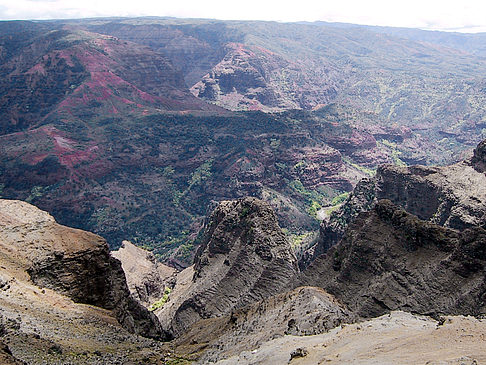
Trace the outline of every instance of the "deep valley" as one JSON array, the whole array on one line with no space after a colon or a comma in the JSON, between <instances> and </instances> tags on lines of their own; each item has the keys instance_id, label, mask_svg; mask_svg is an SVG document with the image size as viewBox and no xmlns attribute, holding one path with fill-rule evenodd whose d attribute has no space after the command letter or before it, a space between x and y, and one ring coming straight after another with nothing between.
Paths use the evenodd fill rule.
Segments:
<instances>
[{"instance_id":1,"label":"deep valley","mask_svg":"<svg viewBox=\"0 0 486 365\"><path fill-rule=\"evenodd\" d=\"M323 22L297 23L144 17L0 22L0 362L8 364L322 364L478 364L486 362L484 346L486 305L486 67L484 34L465 34Z\"/></svg>"}]
</instances>

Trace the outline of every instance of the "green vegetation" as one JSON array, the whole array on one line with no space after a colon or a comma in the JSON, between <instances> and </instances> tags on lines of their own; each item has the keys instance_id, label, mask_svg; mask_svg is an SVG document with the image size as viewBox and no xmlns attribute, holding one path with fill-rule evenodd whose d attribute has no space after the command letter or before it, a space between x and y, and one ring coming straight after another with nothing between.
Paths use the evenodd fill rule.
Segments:
<instances>
[{"instance_id":1,"label":"green vegetation","mask_svg":"<svg viewBox=\"0 0 486 365\"><path fill-rule=\"evenodd\" d=\"M298 174L302 174L304 171L305 167L307 167L307 163L303 160L301 161L300 161L293 166L293 168Z\"/></svg>"},{"instance_id":2,"label":"green vegetation","mask_svg":"<svg viewBox=\"0 0 486 365\"><path fill-rule=\"evenodd\" d=\"M352 161L349 157L343 156L342 159L345 163L362 172L372 177L373 176L376 174L376 169L371 169L364 166L358 164Z\"/></svg>"},{"instance_id":3,"label":"green vegetation","mask_svg":"<svg viewBox=\"0 0 486 365\"><path fill-rule=\"evenodd\" d=\"M246 206L242 208L240 214L240 218L245 218L250 212L250 208Z\"/></svg>"},{"instance_id":4,"label":"green vegetation","mask_svg":"<svg viewBox=\"0 0 486 365\"><path fill-rule=\"evenodd\" d=\"M193 186L198 185L199 185L204 181L210 178L212 174L211 169L214 159L210 159L201 165L192 173L187 190L190 190Z\"/></svg>"},{"instance_id":5,"label":"green vegetation","mask_svg":"<svg viewBox=\"0 0 486 365\"><path fill-rule=\"evenodd\" d=\"M277 150L279 147L281 143L281 141L279 139L271 138L270 142L270 146L273 150Z\"/></svg>"},{"instance_id":6,"label":"green vegetation","mask_svg":"<svg viewBox=\"0 0 486 365\"><path fill-rule=\"evenodd\" d=\"M38 186L34 186L31 190L31 192L29 196L24 200L28 202L29 203L31 203L38 198L42 197L46 188L47 187ZM3 188L2 186L2 190L3 192Z\"/></svg>"},{"instance_id":7,"label":"green vegetation","mask_svg":"<svg viewBox=\"0 0 486 365\"><path fill-rule=\"evenodd\" d=\"M293 191L297 193L302 197L305 202L307 207L306 212L311 216L316 219L318 219L317 215L317 211L321 208L321 201L325 200L325 196L321 193L317 191L313 190L307 190L299 179L297 179L290 182L289 186Z\"/></svg>"},{"instance_id":8,"label":"green vegetation","mask_svg":"<svg viewBox=\"0 0 486 365\"><path fill-rule=\"evenodd\" d=\"M177 252L175 258L180 260L183 262L190 262L190 260L195 249L195 245L191 242L187 242L186 240L186 242L182 244L178 247Z\"/></svg>"},{"instance_id":9,"label":"green vegetation","mask_svg":"<svg viewBox=\"0 0 486 365\"><path fill-rule=\"evenodd\" d=\"M313 232L295 233L289 233L288 230L283 232L289 236L291 242L291 246L294 251L294 252L298 250L306 239L313 235Z\"/></svg>"},{"instance_id":10,"label":"green vegetation","mask_svg":"<svg viewBox=\"0 0 486 365\"><path fill-rule=\"evenodd\" d=\"M173 167L172 166L168 166L163 169L162 174L164 177L168 178L172 177L175 171Z\"/></svg>"},{"instance_id":11,"label":"green vegetation","mask_svg":"<svg viewBox=\"0 0 486 365\"><path fill-rule=\"evenodd\" d=\"M333 206L338 206L338 205L343 203L349 196L350 193L348 192L344 192L340 194L332 199L331 204Z\"/></svg>"},{"instance_id":12,"label":"green vegetation","mask_svg":"<svg viewBox=\"0 0 486 365\"><path fill-rule=\"evenodd\" d=\"M171 288L167 287L164 289L164 293L161 299L152 304L148 309L150 311L154 311L160 308L168 301L170 293L172 292Z\"/></svg>"},{"instance_id":13,"label":"green vegetation","mask_svg":"<svg viewBox=\"0 0 486 365\"><path fill-rule=\"evenodd\" d=\"M317 215L317 211L321 209L322 207L318 202L314 201L312 201L310 206L309 206L307 210L308 214L316 219L318 219Z\"/></svg>"},{"instance_id":14,"label":"green vegetation","mask_svg":"<svg viewBox=\"0 0 486 365\"><path fill-rule=\"evenodd\" d=\"M384 139L378 142L387 147L391 150L392 155L391 156L393 161L395 165L400 166L406 166L407 164L398 157L403 153L397 148L397 144Z\"/></svg>"}]
</instances>

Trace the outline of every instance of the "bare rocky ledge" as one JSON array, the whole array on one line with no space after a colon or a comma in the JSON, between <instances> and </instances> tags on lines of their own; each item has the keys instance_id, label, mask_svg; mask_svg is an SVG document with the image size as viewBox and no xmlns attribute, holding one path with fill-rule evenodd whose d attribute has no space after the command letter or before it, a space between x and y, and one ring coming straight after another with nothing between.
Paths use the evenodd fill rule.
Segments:
<instances>
[{"instance_id":1,"label":"bare rocky ledge","mask_svg":"<svg viewBox=\"0 0 486 365\"><path fill-rule=\"evenodd\" d=\"M121 325L131 332L150 337L162 338L163 333L156 317L131 297L128 289L120 262L110 256L106 241L95 234L59 225L50 215L27 203L19 201L0 200L0 251L21 279L29 279L37 286L52 289L71 298L76 302L88 304L111 310Z\"/></svg>"},{"instance_id":2,"label":"bare rocky ledge","mask_svg":"<svg viewBox=\"0 0 486 365\"><path fill-rule=\"evenodd\" d=\"M175 336L181 335L194 323L202 319L225 315L236 309L286 290L287 285L297 272L297 260L292 251L290 243L278 225L276 215L268 204L255 198L245 198L239 200L221 202L209 217L202 235L201 244L196 254L194 267L182 272L168 303L157 313L162 324Z\"/></svg>"}]
</instances>

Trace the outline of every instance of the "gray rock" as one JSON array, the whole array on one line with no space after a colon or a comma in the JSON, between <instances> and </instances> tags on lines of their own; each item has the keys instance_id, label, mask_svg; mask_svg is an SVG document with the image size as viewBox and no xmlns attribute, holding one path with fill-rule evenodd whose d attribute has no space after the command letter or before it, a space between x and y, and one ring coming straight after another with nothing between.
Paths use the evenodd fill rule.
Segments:
<instances>
[{"instance_id":1,"label":"gray rock","mask_svg":"<svg viewBox=\"0 0 486 365\"><path fill-rule=\"evenodd\" d=\"M290 280L298 271L296 258L292 251L290 243L278 225L275 214L269 205L255 198L246 198L235 201L221 202L208 219L202 236L201 245L196 254L192 281L182 288L177 284L169 298L170 303L162 308L158 315L162 323L170 323L169 330L176 336L180 335L192 324L204 318L216 317L227 314L236 308L242 307L283 291Z\"/></svg>"},{"instance_id":2,"label":"gray rock","mask_svg":"<svg viewBox=\"0 0 486 365\"><path fill-rule=\"evenodd\" d=\"M299 277L295 285L309 285L318 286L334 295L352 311L365 318L375 317L393 310L401 310L435 316L445 314L486 315L486 230L479 227L468 228L462 232L423 221L399 208L389 201L381 199L371 211L360 214L348 227L342 240L325 254L316 259Z\"/></svg>"}]
</instances>

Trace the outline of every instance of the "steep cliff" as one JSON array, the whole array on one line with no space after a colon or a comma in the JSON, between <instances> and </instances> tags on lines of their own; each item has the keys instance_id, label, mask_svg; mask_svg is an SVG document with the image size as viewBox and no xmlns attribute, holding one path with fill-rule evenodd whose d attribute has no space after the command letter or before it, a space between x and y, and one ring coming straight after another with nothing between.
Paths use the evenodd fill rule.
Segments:
<instances>
[{"instance_id":1,"label":"steep cliff","mask_svg":"<svg viewBox=\"0 0 486 365\"><path fill-rule=\"evenodd\" d=\"M416 313L438 316L444 314L481 315L486 314L486 283L484 279L486 264L486 231L479 227L467 228L462 232L423 221L386 200L380 200L371 211L360 214L347 228L342 240L325 254L316 259L300 276L295 285L315 285L323 288L343 302L353 312L363 317L370 318L398 309Z\"/></svg>"},{"instance_id":2,"label":"steep cliff","mask_svg":"<svg viewBox=\"0 0 486 365\"><path fill-rule=\"evenodd\" d=\"M405 167L389 165L379 166L375 178L362 180L356 187L342 206L321 223L319 240L312 252L308 252L306 264L311 261L337 243L342 236L347 226L362 212L370 210L379 199L387 199L414 215L423 220L443 226L461 230L477 226L485 227L486 221L486 180L484 175L485 153L485 140L474 150L472 158L450 166L436 167L415 166Z\"/></svg>"},{"instance_id":3,"label":"steep cliff","mask_svg":"<svg viewBox=\"0 0 486 365\"><path fill-rule=\"evenodd\" d=\"M297 261L285 235L279 228L275 214L268 204L254 198L246 198L241 200L220 202L209 218L201 238L201 244L196 255L194 268L186 271L184 284L181 278L170 295L169 300L157 314L163 325L169 325L168 329L176 336L180 335L192 324L201 319L225 315L235 309L283 291L290 280L297 272Z\"/></svg>"},{"instance_id":4,"label":"steep cliff","mask_svg":"<svg viewBox=\"0 0 486 365\"><path fill-rule=\"evenodd\" d=\"M0 218L2 225L0 232L0 248L6 261L21 273L20 278L28 274L31 281L40 287L52 289L71 298L76 302L88 304L111 310L121 325L129 331L141 335L160 338L163 334L157 319L130 296L120 262L110 256L107 244L102 238L93 234L59 225L50 215L24 202L5 200L0 200Z\"/></svg>"},{"instance_id":5,"label":"steep cliff","mask_svg":"<svg viewBox=\"0 0 486 365\"><path fill-rule=\"evenodd\" d=\"M152 253L136 246L132 243L128 241L123 241L122 246L117 250L111 252L111 255L120 261L125 274L129 290L134 297L147 307L159 300L164 294L165 288L171 288L175 282L176 270L159 262Z\"/></svg>"}]
</instances>

